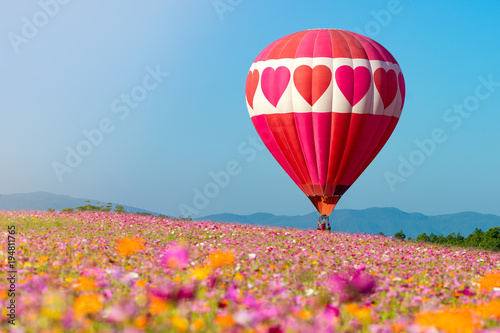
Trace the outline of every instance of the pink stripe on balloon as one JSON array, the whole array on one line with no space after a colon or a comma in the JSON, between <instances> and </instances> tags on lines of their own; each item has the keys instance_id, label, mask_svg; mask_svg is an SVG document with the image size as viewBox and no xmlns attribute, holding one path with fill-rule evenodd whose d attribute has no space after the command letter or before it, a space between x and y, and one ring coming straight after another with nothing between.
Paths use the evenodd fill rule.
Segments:
<instances>
[{"instance_id":1,"label":"pink stripe on balloon","mask_svg":"<svg viewBox=\"0 0 500 333\"><path fill-rule=\"evenodd\" d=\"M333 49L332 44L331 35L328 29L321 29L318 34L316 41L316 43L314 49L314 57L324 57L333 58Z\"/></svg>"},{"instance_id":2,"label":"pink stripe on balloon","mask_svg":"<svg viewBox=\"0 0 500 333\"><path fill-rule=\"evenodd\" d=\"M316 157L314 136L313 128L312 113L308 112L309 113L295 113L294 115L295 117L296 127L301 144L302 150L311 179L313 183L318 184L319 180L317 170Z\"/></svg>"},{"instance_id":3,"label":"pink stripe on balloon","mask_svg":"<svg viewBox=\"0 0 500 333\"><path fill-rule=\"evenodd\" d=\"M313 57L316 40L317 34L318 36L318 31L316 30L312 30L307 33L302 39L297 48L297 50L295 56L296 58L303 57Z\"/></svg>"}]
</instances>

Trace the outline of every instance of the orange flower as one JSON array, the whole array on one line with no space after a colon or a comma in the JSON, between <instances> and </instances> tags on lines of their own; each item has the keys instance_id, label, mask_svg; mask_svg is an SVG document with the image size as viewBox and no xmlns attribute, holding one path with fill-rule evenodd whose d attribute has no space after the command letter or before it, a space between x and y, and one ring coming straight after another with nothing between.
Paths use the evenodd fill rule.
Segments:
<instances>
[{"instance_id":1,"label":"orange flower","mask_svg":"<svg viewBox=\"0 0 500 333\"><path fill-rule=\"evenodd\" d=\"M226 265L231 265L233 262L235 258L234 252L230 251L213 251L209 256L207 261L209 266L214 269Z\"/></svg>"},{"instance_id":2,"label":"orange flower","mask_svg":"<svg viewBox=\"0 0 500 333\"><path fill-rule=\"evenodd\" d=\"M139 315L134 321L134 326L142 330L146 329L147 325L147 320L148 320L146 316L144 315Z\"/></svg>"},{"instance_id":3,"label":"orange flower","mask_svg":"<svg viewBox=\"0 0 500 333\"><path fill-rule=\"evenodd\" d=\"M194 330L198 330L202 329L205 325L204 321L200 318L198 318L194 320L193 325Z\"/></svg>"},{"instance_id":4,"label":"orange flower","mask_svg":"<svg viewBox=\"0 0 500 333\"><path fill-rule=\"evenodd\" d=\"M478 281L481 290L485 290L490 291L494 289L492 288L500 288L500 274L499 272L495 272L493 273L487 274Z\"/></svg>"},{"instance_id":5,"label":"orange flower","mask_svg":"<svg viewBox=\"0 0 500 333\"><path fill-rule=\"evenodd\" d=\"M303 310L302 310L298 313L299 317L303 319L304 320L308 320L312 315L311 311L305 309Z\"/></svg>"},{"instance_id":6,"label":"orange flower","mask_svg":"<svg viewBox=\"0 0 500 333\"><path fill-rule=\"evenodd\" d=\"M498 319L500 319L500 301L498 300L494 300L489 303L479 305L474 308L474 312L480 316L484 318L489 318L494 317Z\"/></svg>"},{"instance_id":7,"label":"orange flower","mask_svg":"<svg viewBox=\"0 0 500 333\"><path fill-rule=\"evenodd\" d=\"M128 256L139 250L144 248L143 242L142 239L134 238L125 238L120 240L119 239L116 249L118 253L122 256Z\"/></svg>"},{"instance_id":8,"label":"orange flower","mask_svg":"<svg viewBox=\"0 0 500 333\"><path fill-rule=\"evenodd\" d=\"M396 323L396 324L391 325L391 329L396 333L398 333L404 331L405 327L406 326L400 323Z\"/></svg>"},{"instance_id":9,"label":"orange flower","mask_svg":"<svg viewBox=\"0 0 500 333\"><path fill-rule=\"evenodd\" d=\"M442 330L449 333L461 332L462 333L471 333L475 331L475 328L480 327L480 323L470 310L464 309L445 309L435 312L420 312L415 317L415 322L423 326L432 326L439 330Z\"/></svg>"},{"instance_id":10,"label":"orange flower","mask_svg":"<svg viewBox=\"0 0 500 333\"><path fill-rule=\"evenodd\" d=\"M75 291L76 290L85 291L91 290L95 288L95 280L86 278L87 277L81 277L76 283L74 286Z\"/></svg>"},{"instance_id":11,"label":"orange flower","mask_svg":"<svg viewBox=\"0 0 500 333\"><path fill-rule=\"evenodd\" d=\"M136 283L136 287L142 287L146 285L147 283L147 281L145 280L138 280Z\"/></svg>"},{"instance_id":12,"label":"orange flower","mask_svg":"<svg viewBox=\"0 0 500 333\"><path fill-rule=\"evenodd\" d=\"M365 307L360 307L359 305L352 303L346 304L346 308L347 312L356 317L359 319L364 319L369 317L371 312L369 308Z\"/></svg>"},{"instance_id":13,"label":"orange flower","mask_svg":"<svg viewBox=\"0 0 500 333\"><path fill-rule=\"evenodd\" d=\"M153 296L150 297L149 312L154 315L155 315L165 311L167 308L167 303L165 302L161 299L157 297Z\"/></svg>"},{"instance_id":14,"label":"orange flower","mask_svg":"<svg viewBox=\"0 0 500 333\"><path fill-rule=\"evenodd\" d=\"M230 314L218 314L215 319L215 321L218 325L227 327L232 326L236 323L235 322Z\"/></svg>"},{"instance_id":15,"label":"orange flower","mask_svg":"<svg viewBox=\"0 0 500 333\"><path fill-rule=\"evenodd\" d=\"M77 298L73 304L73 308L77 317L81 318L87 314L91 314L99 312L103 308L103 303L100 298L99 294L91 294L87 295L82 295Z\"/></svg>"}]
</instances>

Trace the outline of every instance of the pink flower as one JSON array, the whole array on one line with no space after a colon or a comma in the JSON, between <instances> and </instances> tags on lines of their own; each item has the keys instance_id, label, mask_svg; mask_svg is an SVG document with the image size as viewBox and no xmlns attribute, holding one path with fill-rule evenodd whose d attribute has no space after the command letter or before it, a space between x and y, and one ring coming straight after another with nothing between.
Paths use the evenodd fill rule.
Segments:
<instances>
[{"instance_id":1,"label":"pink flower","mask_svg":"<svg viewBox=\"0 0 500 333\"><path fill-rule=\"evenodd\" d=\"M353 275L349 277L338 275L334 275L327 280L327 287L333 292L339 294L340 302L349 302L356 301L360 300L362 296L372 293L375 289L376 284L375 281L371 275L365 273L361 270L357 270Z\"/></svg>"},{"instance_id":2,"label":"pink flower","mask_svg":"<svg viewBox=\"0 0 500 333\"><path fill-rule=\"evenodd\" d=\"M166 267L171 268L179 269L183 269L188 265L189 257L188 250L182 247L176 246L165 251L163 254L161 263Z\"/></svg>"}]
</instances>

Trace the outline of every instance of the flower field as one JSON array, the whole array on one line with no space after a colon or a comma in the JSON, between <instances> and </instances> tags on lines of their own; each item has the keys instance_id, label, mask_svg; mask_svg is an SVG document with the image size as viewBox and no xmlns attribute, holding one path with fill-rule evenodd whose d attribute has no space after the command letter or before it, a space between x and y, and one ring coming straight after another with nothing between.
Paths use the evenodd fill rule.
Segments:
<instances>
[{"instance_id":1,"label":"flower field","mask_svg":"<svg viewBox=\"0 0 500 333\"><path fill-rule=\"evenodd\" d=\"M68 213L50 212L0 212L2 243L0 257L5 278L12 269L17 270L13 295L11 282L3 277L0 288L0 321L4 332L266 332L500 332L500 253L401 241L381 236L334 233L205 222L196 222L123 213L83 212ZM15 238L14 249L7 247L9 234ZM15 319L9 316L12 299L15 303Z\"/></svg>"}]
</instances>

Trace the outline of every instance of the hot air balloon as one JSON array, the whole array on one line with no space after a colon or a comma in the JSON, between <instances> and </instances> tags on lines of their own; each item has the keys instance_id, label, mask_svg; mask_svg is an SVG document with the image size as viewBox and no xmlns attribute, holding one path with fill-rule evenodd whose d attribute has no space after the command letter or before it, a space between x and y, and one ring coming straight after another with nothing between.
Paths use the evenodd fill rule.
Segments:
<instances>
[{"instance_id":1,"label":"hot air balloon","mask_svg":"<svg viewBox=\"0 0 500 333\"><path fill-rule=\"evenodd\" d=\"M348 31L332 29L314 29L294 33L273 42L260 53L251 66L246 80L246 102L251 119L260 137L270 152L285 171L310 200L321 215L320 222L324 230L328 218L338 201L376 156L390 137L400 117L405 97L405 85L403 75L395 58L380 44L362 35Z\"/></svg>"}]
</instances>

